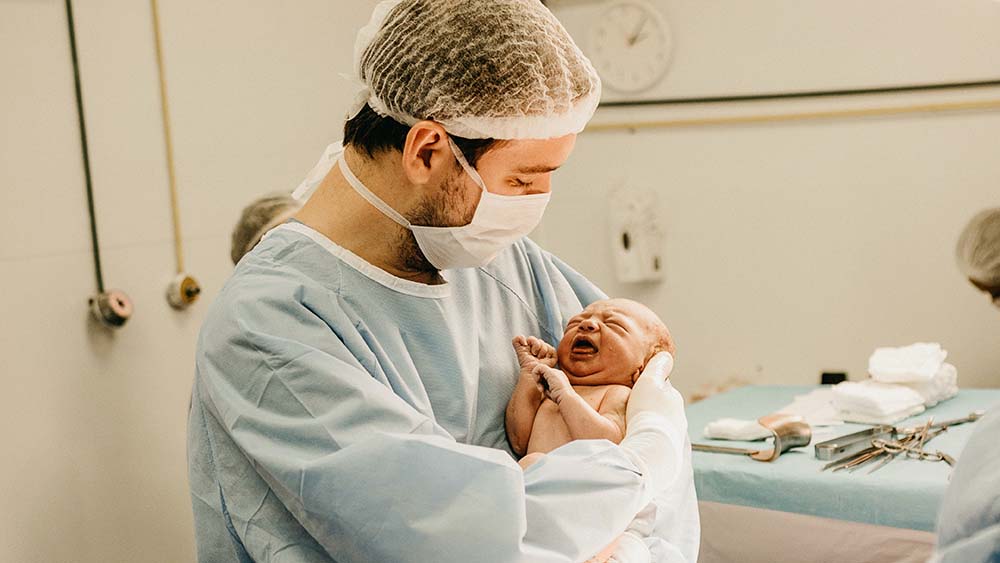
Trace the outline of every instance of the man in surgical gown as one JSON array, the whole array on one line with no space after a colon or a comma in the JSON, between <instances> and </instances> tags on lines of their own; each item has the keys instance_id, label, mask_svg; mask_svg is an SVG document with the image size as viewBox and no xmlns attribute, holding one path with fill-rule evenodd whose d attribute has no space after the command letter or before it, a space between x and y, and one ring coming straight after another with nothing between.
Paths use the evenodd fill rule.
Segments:
<instances>
[{"instance_id":1,"label":"man in surgical gown","mask_svg":"<svg viewBox=\"0 0 1000 563\"><path fill-rule=\"evenodd\" d=\"M517 363L508 343L514 335L532 334L557 343L567 319L604 294L572 269L522 236L535 225L549 193L551 172L568 158L579 130L592 113L600 90L591 66L537 0L396 0L380 5L358 42L358 82L365 85L345 129L344 152L295 219L271 231L239 264L211 307L200 335L189 425L189 471L199 561L556 562L583 561L624 532L615 561L696 561L699 527L682 400L663 378L672 359L658 357L637 382L628 405L626 437L619 446L604 440L572 441L522 473L505 438L504 411L516 383ZM418 52L420 60L396 66L392 56ZM415 68L431 73L416 80L406 72ZM483 59L502 57L501 67Z\"/></svg>"}]
</instances>

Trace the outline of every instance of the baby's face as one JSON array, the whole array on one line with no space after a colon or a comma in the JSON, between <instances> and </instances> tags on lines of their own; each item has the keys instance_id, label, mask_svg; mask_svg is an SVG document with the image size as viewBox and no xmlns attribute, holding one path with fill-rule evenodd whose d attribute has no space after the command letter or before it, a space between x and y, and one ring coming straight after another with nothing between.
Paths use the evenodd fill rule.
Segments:
<instances>
[{"instance_id":1,"label":"baby's face","mask_svg":"<svg viewBox=\"0 0 1000 563\"><path fill-rule=\"evenodd\" d=\"M650 323L662 324L653 312L636 302L620 299L596 301L578 315L569 320L565 333L557 349L558 363L572 384L593 385L618 384L631 386L636 376L640 373L656 341L657 334Z\"/></svg>"}]
</instances>

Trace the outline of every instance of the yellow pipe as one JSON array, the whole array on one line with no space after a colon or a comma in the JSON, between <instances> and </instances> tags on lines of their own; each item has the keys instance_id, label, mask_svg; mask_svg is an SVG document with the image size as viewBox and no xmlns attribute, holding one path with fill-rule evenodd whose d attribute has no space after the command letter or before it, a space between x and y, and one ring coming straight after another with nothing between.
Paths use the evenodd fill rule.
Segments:
<instances>
[{"instance_id":1,"label":"yellow pipe","mask_svg":"<svg viewBox=\"0 0 1000 563\"><path fill-rule=\"evenodd\" d=\"M151 0L155 45L161 100L161 109L165 142L171 208L173 224L175 253L177 273L184 273L184 259L183 255L181 225L175 175L174 160L166 84L162 54L160 27L157 0Z\"/></svg>"}]
</instances>

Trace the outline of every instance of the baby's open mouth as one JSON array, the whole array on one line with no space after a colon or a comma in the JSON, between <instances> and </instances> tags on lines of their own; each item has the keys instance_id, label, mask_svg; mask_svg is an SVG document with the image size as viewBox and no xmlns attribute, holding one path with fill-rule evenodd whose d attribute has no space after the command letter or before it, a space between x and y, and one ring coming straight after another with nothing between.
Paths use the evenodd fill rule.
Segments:
<instances>
[{"instance_id":1,"label":"baby's open mouth","mask_svg":"<svg viewBox=\"0 0 1000 563\"><path fill-rule=\"evenodd\" d=\"M590 355L598 353L598 345L588 336L582 335L578 335L574 340L571 347L571 353L578 355Z\"/></svg>"}]
</instances>

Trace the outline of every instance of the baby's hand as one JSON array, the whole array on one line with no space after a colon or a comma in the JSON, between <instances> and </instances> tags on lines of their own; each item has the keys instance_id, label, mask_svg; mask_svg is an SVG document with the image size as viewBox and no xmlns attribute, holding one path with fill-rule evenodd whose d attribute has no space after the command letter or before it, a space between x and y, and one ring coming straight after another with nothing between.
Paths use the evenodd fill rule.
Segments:
<instances>
[{"instance_id":1,"label":"baby's hand","mask_svg":"<svg viewBox=\"0 0 1000 563\"><path fill-rule=\"evenodd\" d=\"M561 371L540 363L533 368L532 373L535 377L538 385L542 388L547 397L558 404L564 398L569 394L575 393L566 375Z\"/></svg>"},{"instance_id":2,"label":"baby's hand","mask_svg":"<svg viewBox=\"0 0 1000 563\"><path fill-rule=\"evenodd\" d=\"M512 344L517 356L520 367L522 372L531 370L539 363L551 367L555 367L556 363L556 352L555 348L538 338L534 337L517 336L513 339Z\"/></svg>"}]
</instances>

